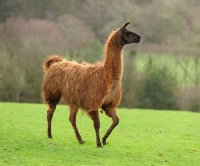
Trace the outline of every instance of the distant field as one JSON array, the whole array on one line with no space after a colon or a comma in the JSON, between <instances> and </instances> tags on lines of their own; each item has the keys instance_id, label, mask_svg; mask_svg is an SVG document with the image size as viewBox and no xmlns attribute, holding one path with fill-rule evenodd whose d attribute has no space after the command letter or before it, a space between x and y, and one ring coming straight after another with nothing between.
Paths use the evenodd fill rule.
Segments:
<instances>
[{"instance_id":1,"label":"distant field","mask_svg":"<svg viewBox=\"0 0 200 166\"><path fill-rule=\"evenodd\" d=\"M28 104L6 103L0 103L0 166L16 165L43 166L74 166L79 165L94 166L98 165L111 166L158 166L162 165L175 166L199 166L200 160L200 114L188 112L168 111L141 110L137 109L118 109L120 119L120 123L107 140L108 144L102 148L97 148L95 144L95 134L92 122L86 114L80 112L77 121L78 126L83 139L86 143L83 145L79 145L75 137L71 125L68 120L69 112L68 107L61 105L58 106L53 119L52 131L54 139L48 139L46 135L46 106L42 104ZM105 116L105 114L100 114L101 122L101 138L111 123L111 119Z\"/></svg>"},{"instance_id":2,"label":"distant field","mask_svg":"<svg viewBox=\"0 0 200 166\"><path fill-rule=\"evenodd\" d=\"M162 54L158 55L143 53L138 53L136 57L135 58L136 65L139 70L141 71L145 69L145 66L147 63L150 56L154 64L155 64L159 66L164 66L168 67L173 74L177 76L177 80L180 86L193 86L194 82L192 80L195 76L195 70L194 61L190 58L192 57L181 57ZM188 64L187 68L189 77L188 76L185 80L184 77L184 72L182 68L181 67L188 59ZM181 61L181 65L180 64Z\"/></svg>"}]
</instances>

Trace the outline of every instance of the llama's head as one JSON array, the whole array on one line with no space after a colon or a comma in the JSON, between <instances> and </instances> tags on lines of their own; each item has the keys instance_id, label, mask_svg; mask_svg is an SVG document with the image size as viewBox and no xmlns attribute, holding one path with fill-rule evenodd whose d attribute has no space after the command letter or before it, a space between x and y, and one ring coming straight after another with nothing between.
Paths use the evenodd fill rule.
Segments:
<instances>
[{"instance_id":1,"label":"llama's head","mask_svg":"<svg viewBox=\"0 0 200 166\"><path fill-rule=\"evenodd\" d=\"M142 38L137 34L133 32L126 29L126 27L131 23L130 21L126 23L120 27L118 31L119 31L119 40L120 44L124 45L127 44L134 43L138 43L140 42L140 38Z\"/></svg>"}]
</instances>

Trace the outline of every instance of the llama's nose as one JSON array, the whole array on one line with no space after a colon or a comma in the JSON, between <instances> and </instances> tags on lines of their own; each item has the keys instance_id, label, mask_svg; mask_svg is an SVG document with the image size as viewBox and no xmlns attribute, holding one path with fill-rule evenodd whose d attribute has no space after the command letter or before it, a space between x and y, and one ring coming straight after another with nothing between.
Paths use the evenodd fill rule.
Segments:
<instances>
[{"instance_id":1,"label":"llama's nose","mask_svg":"<svg viewBox=\"0 0 200 166\"><path fill-rule=\"evenodd\" d=\"M141 38L138 34L136 38L137 43L139 43Z\"/></svg>"},{"instance_id":2,"label":"llama's nose","mask_svg":"<svg viewBox=\"0 0 200 166\"><path fill-rule=\"evenodd\" d=\"M141 37L138 35L134 37L136 38L134 39L140 40Z\"/></svg>"}]
</instances>

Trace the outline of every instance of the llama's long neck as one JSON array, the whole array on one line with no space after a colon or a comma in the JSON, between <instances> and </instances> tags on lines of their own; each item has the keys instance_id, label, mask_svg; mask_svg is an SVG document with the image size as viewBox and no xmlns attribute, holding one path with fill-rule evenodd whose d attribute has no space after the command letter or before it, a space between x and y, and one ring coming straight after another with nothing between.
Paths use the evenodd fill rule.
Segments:
<instances>
[{"instance_id":1,"label":"llama's long neck","mask_svg":"<svg viewBox=\"0 0 200 166\"><path fill-rule=\"evenodd\" d=\"M123 68L123 56L122 58L123 51L123 47L125 46L121 46L118 42L118 39L117 32L113 32L107 40L105 46L105 59L104 66L109 73L112 73L112 77L114 80L118 80L122 78Z\"/></svg>"}]
</instances>

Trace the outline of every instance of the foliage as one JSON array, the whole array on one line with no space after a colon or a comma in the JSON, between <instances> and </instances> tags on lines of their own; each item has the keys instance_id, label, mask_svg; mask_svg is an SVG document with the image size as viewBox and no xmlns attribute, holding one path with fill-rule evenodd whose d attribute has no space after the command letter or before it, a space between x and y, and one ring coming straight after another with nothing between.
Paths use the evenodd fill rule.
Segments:
<instances>
[{"instance_id":1,"label":"foliage","mask_svg":"<svg viewBox=\"0 0 200 166\"><path fill-rule=\"evenodd\" d=\"M142 84L136 95L137 95L139 103L136 107L142 108L161 109L168 109L172 110L174 109L178 109L177 102L176 92L177 90L177 83L176 79L169 71L165 66L163 67L158 67L153 65L151 59L149 59L149 61L146 66L146 68L143 74L143 77Z\"/></svg>"},{"instance_id":2,"label":"foliage","mask_svg":"<svg viewBox=\"0 0 200 166\"><path fill-rule=\"evenodd\" d=\"M45 58L49 55L55 53L64 55L68 53L65 48L67 44L69 50L77 51L79 53L77 54L70 53L71 59L77 59L81 56L80 60L92 58L91 59L92 62L96 58L102 45L97 41L91 42L94 40L92 33L89 33L88 27L84 27L82 22L73 17L65 16L58 18L57 23L51 22L44 20L33 20L26 21L25 19L21 18L16 19L12 18L8 19L4 24L0 24L0 34L1 38L0 47L1 48L0 57L4 61L0 61L0 67L2 72L0 74L0 101L32 102L41 102L41 87L43 75L42 64ZM77 35L76 30L79 31L81 26L85 33L81 34L83 35ZM80 36L81 38L78 43L72 39L77 37ZM66 28L66 22L73 29L67 30ZM73 34L73 38L71 37L67 37L67 34ZM94 50L87 49L93 46ZM74 48L75 44L80 50ZM75 26L80 25L80 28ZM48 34L50 30L52 33ZM75 29L75 32L71 31Z\"/></svg>"},{"instance_id":3,"label":"foliage","mask_svg":"<svg viewBox=\"0 0 200 166\"><path fill-rule=\"evenodd\" d=\"M136 166L147 165L164 165L168 166L175 165L189 166L187 165L198 166L200 162L200 144L199 140L200 134L199 130L200 126L199 120L200 114L185 112L144 110L134 109L118 109L120 119L120 123L108 140L107 145L102 148L96 148L95 141L95 133L91 119L80 112L77 117L78 126L80 130L82 137L86 143L83 145L78 144L71 126L70 122L68 121L69 111L65 105L59 105L54 115L52 132L53 130L54 139L48 139L46 133L46 106L39 104L27 104L5 103L0 103L1 112L0 121L1 130L0 135L1 146L0 147L0 165L28 165L32 166L41 165L67 165L71 166L82 165L116 165L125 166L132 165ZM101 122L101 137L111 123L111 119L104 114L100 114Z\"/></svg>"},{"instance_id":4,"label":"foliage","mask_svg":"<svg viewBox=\"0 0 200 166\"><path fill-rule=\"evenodd\" d=\"M22 0L0 0L0 59L0 101L35 102L42 102L40 97L42 77L43 77L42 64L45 58L52 54L59 54L70 60L94 62L98 60L102 60L103 44L110 32L128 20L132 21L130 29L141 35L141 42L136 45L126 46L124 59L125 63L123 86L124 86L122 103L120 107L133 107L138 104L138 95L142 84L142 72L134 62L137 58L130 57L131 51L135 49L145 64L146 60L142 54L159 55L152 59L159 62L166 58L166 62L169 68L176 74L180 88L198 88L200 81L200 55L199 48L200 40L199 36L200 32L200 23L197 21L200 14L200 0L179 0L171 1L149 0L106 0L102 1L86 0L42 0L38 1ZM192 102L190 99L191 103L183 109L191 110L189 106ZM160 58L162 54L169 55L162 59ZM198 94L193 100L198 101ZM196 105L192 110L198 110ZM169 59L173 59L169 64ZM171 67L172 62L175 66ZM184 108L180 105L180 109ZM175 57L178 57L175 61Z\"/></svg>"}]
</instances>

